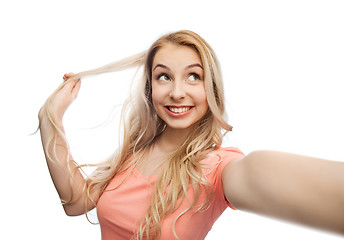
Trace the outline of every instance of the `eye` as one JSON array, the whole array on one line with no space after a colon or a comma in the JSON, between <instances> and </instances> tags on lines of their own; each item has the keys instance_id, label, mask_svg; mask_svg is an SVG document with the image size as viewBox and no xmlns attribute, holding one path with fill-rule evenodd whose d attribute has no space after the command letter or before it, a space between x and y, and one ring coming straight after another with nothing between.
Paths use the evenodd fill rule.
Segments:
<instances>
[{"instance_id":1,"label":"eye","mask_svg":"<svg viewBox=\"0 0 344 240\"><path fill-rule=\"evenodd\" d=\"M170 79L168 75L166 74L160 74L157 79L163 81L169 81Z\"/></svg>"},{"instance_id":2,"label":"eye","mask_svg":"<svg viewBox=\"0 0 344 240\"><path fill-rule=\"evenodd\" d=\"M193 82L199 80L200 80L200 78L198 74L194 73L193 73L191 74L190 74L187 80Z\"/></svg>"}]
</instances>

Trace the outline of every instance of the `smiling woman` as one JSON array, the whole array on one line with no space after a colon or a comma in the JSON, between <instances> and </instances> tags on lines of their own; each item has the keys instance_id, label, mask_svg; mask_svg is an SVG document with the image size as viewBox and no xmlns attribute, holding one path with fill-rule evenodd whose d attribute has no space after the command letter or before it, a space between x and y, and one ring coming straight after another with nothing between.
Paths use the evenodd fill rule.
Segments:
<instances>
[{"instance_id":1,"label":"smiling woman","mask_svg":"<svg viewBox=\"0 0 344 240\"><path fill-rule=\"evenodd\" d=\"M219 65L213 50L199 35L190 31L178 31L163 36L153 43L149 50L111 65L78 74L65 74L65 81L48 99L40 111L39 116L42 141L50 173L62 201L65 212L69 215L80 215L96 207L101 228L102 239L204 239L214 223L227 207L251 211L343 233L344 229L344 214L343 163L334 162L277 152L257 151L246 156L237 148L221 148L223 136L232 128L226 121L222 80ZM123 109L123 135L122 144L107 161L97 164L98 170L84 178L81 167L72 158L64 132L62 121L65 111L77 96L80 88L81 78L87 75L120 70L138 66L145 66L140 87L134 99L129 98ZM319 209L318 205L329 202L326 211Z\"/></svg>"},{"instance_id":2,"label":"smiling woman","mask_svg":"<svg viewBox=\"0 0 344 240\"><path fill-rule=\"evenodd\" d=\"M185 135L189 134L188 129L194 127L197 122L204 116L208 109L207 100L203 78L204 75L200 57L194 49L186 46L181 46L174 44L168 44L158 51L154 58L153 65L152 88L152 102L156 112L159 116L166 124L165 132L175 129L182 129Z\"/></svg>"}]
</instances>

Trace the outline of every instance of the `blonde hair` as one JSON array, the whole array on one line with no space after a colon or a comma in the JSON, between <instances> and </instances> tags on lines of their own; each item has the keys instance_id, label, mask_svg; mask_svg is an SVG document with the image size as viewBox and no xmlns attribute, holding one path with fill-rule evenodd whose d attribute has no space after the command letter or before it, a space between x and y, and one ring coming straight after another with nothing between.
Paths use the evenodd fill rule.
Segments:
<instances>
[{"instance_id":1,"label":"blonde hair","mask_svg":"<svg viewBox=\"0 0 344 240\"><path fill-rule=\"evenodd\" d=\"M170 43L189 47L195 50L200 57L203 65L205 88L209 109L199 122L199 124L184 142L170 157L167 166L157 179L150 205L147 210L136 234L136 239L157 239L161 232L161 221L176 210L183 199L187 198L187 192L191 185L196 198L190 200L190 206L186 209L175 220L173 226L174 235L178 239L174 224L181 215L193 209L195 212L206 209L209 203L211 195L211 188L206 181L202 168L201 161L207 153L220 147L222 143L223 134L233 128L226 123L225 106L222 78L218 61L212 48L198 35L191 31L184 30L164 35L151 45L149 50L109 65L92 70L79 73L72 77L76 79L89 75L117 71L134 67L144 66L143 76L136 94L128 98L122 109L123 139L120 146L116 151L113 157L102 163L97 164L98 168L88 179L85 189L86 202L93 191L97 190L103 193L109 182L116 175L132 166L153 144L156 138L163 132L165 124L156 113L152 104L152 91L151 84L153 59L159 49ZM207 198L201 206L194 207L202 189L206 191ZM56 128L53 139L61 133L55 124L49 109L49 98L45 104L50 120ZM78 166L71 170L71 178L73 173L85 165Z\"/></svg>"}]
</instances>

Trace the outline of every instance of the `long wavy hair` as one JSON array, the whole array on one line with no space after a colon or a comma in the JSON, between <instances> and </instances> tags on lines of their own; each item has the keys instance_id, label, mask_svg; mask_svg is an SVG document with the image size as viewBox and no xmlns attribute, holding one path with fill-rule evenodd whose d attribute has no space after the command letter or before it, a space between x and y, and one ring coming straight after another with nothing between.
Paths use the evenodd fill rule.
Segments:
<instances>
[{"instance_id":1,"label":"long wavy hair","mask_svg":"<svg viewBox=\"0 0 344 240\"><path fill-rule=\"evenodd\" d=\"M167 166L163 169L155 184L151 202L134 237L138 239L158 239L161 232L161 222L178 208L183 199L187 198L187 192L189 188L193 188L195 199L188 199L191 205L174 220L173 229L174 235L178 239L175 229L175 223L180 216L188 211L200 211L206 209L210 201L211 195L211 188L205 179L201 161L211 151L221 147L223 135L233 128L226 122L225 106L222 77L218 61L212 48L198 35L191 31L183 30L164 35L154 42L148 50L128 58L96 69L76 74L73 78L81 78L88 75L117 71L134 67L143 67L143 75L136 94L129 97L122 108L121 123L123 131L120 145L112 157L102 163L96 164L97 170L88 176L88 180L84 187L85 202L89 199L93 201L90 196L93 191L104 192L110 180L133 165L153 146L155 140L164 130L165 124L156 113L152 103L152 89L151 85L152 75L152 65L155 54L167 44L175 44L189 47L196 51L202 62L204 73L204 82L208 106L208 110L191 134L187 138L169 158ZM55 128L51 142L53 145L57 135L62 133L55 124L49 109L50 97L45 105L50 120ZM204 202L199 206L195 207L196 203L201 191L205 191L207 196ZM74 173L81 170L86 165L76 165L75 169L70 169L72 182Z\"/></svg>"}]
</instances>

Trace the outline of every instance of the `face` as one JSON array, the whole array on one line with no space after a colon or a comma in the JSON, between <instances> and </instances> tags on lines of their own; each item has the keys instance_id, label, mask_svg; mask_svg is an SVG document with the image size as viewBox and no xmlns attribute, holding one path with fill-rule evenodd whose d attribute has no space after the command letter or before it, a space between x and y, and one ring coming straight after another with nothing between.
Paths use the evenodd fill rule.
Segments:
<instances>
[{"instance_id":1,"label":"face","mask_svg":"<svg viewBox=\"0 0 344 240\"><path fill-rule=\"evenodd\" d=\"M169 44L160 48L157 52L153 60L152 69L152 99L154 107L159 117L167 124L166 128L179 129L187 129L193 126L204 116L207 111L208 107L204 83L204 77L203 68L200 57L195 50L189 47L173 44Z\"/></svg>"}]
</instances>

